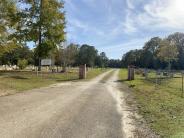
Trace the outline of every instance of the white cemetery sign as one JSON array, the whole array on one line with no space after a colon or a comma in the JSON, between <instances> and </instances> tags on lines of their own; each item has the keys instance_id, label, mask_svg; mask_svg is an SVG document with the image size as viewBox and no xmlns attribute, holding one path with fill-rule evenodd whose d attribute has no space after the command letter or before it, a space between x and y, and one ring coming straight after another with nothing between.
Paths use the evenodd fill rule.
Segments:
<instances>
[{"instance_id":1,"label":"white cemetery sign","mask_svg":"<svg viewBox=\"0 0 184 138\"><path fill-rule=\"evenodd\" d=\"M51 66L52 64L52 60L50 59L42 59L41 61L41 65L44 66Z\"/></svg>"}]
</instances>

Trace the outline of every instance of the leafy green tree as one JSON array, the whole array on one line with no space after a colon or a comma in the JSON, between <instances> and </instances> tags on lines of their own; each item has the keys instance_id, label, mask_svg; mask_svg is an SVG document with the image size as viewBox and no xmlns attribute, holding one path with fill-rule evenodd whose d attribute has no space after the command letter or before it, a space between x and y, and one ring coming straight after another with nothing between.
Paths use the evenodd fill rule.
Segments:
<instances>
[{"instance_id":1,"label":"leafy green tree","mask_svg":"<svg viewBox=\"0 0 184 138\"><path fill-rule=\"evenodd\" d=\"M75 44L72 43L69 45L68 46L64 51L66 53L62 56L65 56L66 62L67 65L71 65L71 66L75 64L77 56L79 52L79 46Z\"/></svg>"},{"instance_id":2,"label":"leafy green tree","mask_svg":"<svg viewBox=\"0 0 184 138\"><path fill-rule=\"evenodd\" d=\"M142 50L132 50L130 51L125 54L124 55L122 59L122 62L124 62L124 64L127 68L128 65L130 65L140 66L140 59L142 52Z\"/></svg>"},{"instance_id":3,"label":"leafy green tree","mask_svg":"<svg viewBox=\"0 0 184 138\"><path fill-rule=\"evenodd\" d=\"M158 37L154 37L152 38L147 42L146 43L144 47L142 48L146 51L152 52L151 53L156 55L157 50L162 39Z\"/></svg>"},{"instance_id":4,"label":"leafy green tree","mask_svg":"<svg viewBox=\"0 0 184 138\"><path fill-rule=\"evenodd\" d=\"M53 50L65 40L65 30L64 32L65 26L65 14L63 10L64 8L64 3L63 1L53 0L22 0L24 3L28 5L25 9L24 8L20 14L23 21L24 20L22 27L23 26L25 26L23 31L22 31L27 41L34 41L37 46L35 49L35 56L37 60L48 57L52 54ZM39 66L39 70L41 70L41 66Z\"/></svg>"},{"instance_id":5,"label":"leafy green tree","mask_svg":"<svg viewBox=\"0 0 184 138\"><path fill-rule=\"evenodd\" d=\"M66 67L69 66L74 66L76 64L76 60L78 55L79 49L79 45L72 43L70 44L65 48L60 47L57 51L56 58L56 64L58 65L62 65L64 73L65 71L66 73Z\"/></svg>"},{"instance_id":6,"label":"leafy green tree","mask_svg":"<svg viewBox=\"0 0 184 138\"><path fill-rule=\"evenodd\" d=\"M96 66L100 67L104 68L102 67L107 67L108 63L108 59L105 53L106 52L104 52L100 53L96 58L95 63Z\"/></svg>"},{"instance_id":7,"label":"leafy green tree","mask_svg":"<svg viewBox=\"0 0 184 138\"><path fill-rule=\"evenodd\" d=\"M23 47L18 47L16 48L10 52L5 53L0 59L1 59L1 63L4 64L18 65L17 64L19 59L20 60L26 59L28 62L28 64L34 64L33 55L33 51L31 50L26 46L21 46Z\"/></svg>"},{"instance_id":8,"label":"leafy green tree","mask_svg":"<svg viewBox=\"0 0 184 138\"><path fill-rule=\"evenodd\" d=\"M95 64L95 60L97 56L97 52L98 53L94 46L90 46L85 44L86 45L83 45L80 47L79 52L77 59L77 63L80 65L86 64L88 67L93 67Z\"/></svg>"},{"instance_id":9,"label":"leafy green tree","mask_svg":"<svg viewBox=\"0 0 184 138\"><path fill-rule=\"evenodd\" d=\"M173 34L172 34L167 37L167 40L170 42L175 44L178 50L178 58L177 56L178 60L176 61L174 61L175 68L180 69L184 69L184 33L180 33L178 32Z\"/></svg>"},{"instance_id":10,"label":"leafy green tree","mask_svg":"<svg viewBox=\"0 0 184 138\"><path fill-rule=\"evenodd\" d=\"M157 57L157 54L160 41L161 43L161 38L157 37L155 37L151 38L148 42L147 41L143 48L143 52L142 54L141 61L143 61L142 64L143 67L150 68L159 68L159 61Z\"/></svg>"},{"instance_id":11,"label":"leafy green tree","mask_svg":"<svg viewBox=\"0 0 184 138\"><path fill-rule=\"evenodd\" d=\"M10 38L11 32L15 29L17 22L17 17L16 15L17 11L16 2L13 0L1 0L0 3L0 50L0 56L4 55L3 54L8 52L17 47L16 39L11 37Z\"/></svg>"},{"instance_id":12,"label":"leafy green tree","mask_svg":"<svg viewBox=\"0 0 184 138\"><path fill-rule=\"evenodd\" d=\"M14 26L16 23L16 18L15 20L16 16L15 15L17 11L16 4L14 0L1 0L0 3L0 35L1 39L5 34L5 37L8 33L8 29L9 29ZM9 26L10 28L8 28Z\"/></svg>"},{"instance_id":13,"label":"leafy green tree","mask_svg":"<svg viewBox=\"0 0 184 138\"><path fill-rule=\"evenodd\" d=\"M177 60L178 52L177 48L175 44L168 41L168 40L165 39L161 41L159 45L158 53L158 57L162 60L168 63L169 67L169 71L171 69L171 65L172 61L173 61Z\"/></svg>"},{"instance_id":14,"label":"leafy green tree","mask_svg":"<svg viewBox=\"0 0 184 138\"><path fill-rule=\"evenodd\" d=\"M102 66L100 67L106 67L108 62L108 58L105 53L106 52L102 52L101 54L100 52L100 58L102 62Z\"/></svg>"}]
</instances>

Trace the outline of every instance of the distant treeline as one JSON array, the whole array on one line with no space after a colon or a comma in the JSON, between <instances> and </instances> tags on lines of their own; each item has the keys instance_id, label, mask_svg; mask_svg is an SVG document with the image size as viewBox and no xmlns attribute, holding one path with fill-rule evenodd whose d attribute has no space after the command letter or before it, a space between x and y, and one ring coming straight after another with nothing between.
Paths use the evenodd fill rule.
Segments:
<instances>
[{"instance_id":1,"label":"distant treeline","mask_svg":"<svg viewBox=\"0 0 184 138\"><path fill-rule=\"evenodd\" d=\"M62 47L58 47L53 51L52 52L49 57L44 57L47 58L51 58L54 62L56 66L77 66L85 64L89 67L115 67L113 68L121 67L121 61L119 60L109 60L106 55L105 52L99 53L98 54L97 48L96 50L94 46L90 46L86 44L80 46L80 45L75 44L71 43L66 48ZM34 49L30 49L30 48L26 46L21 46L23 47L19 47L15 48L9 52L4 53L0 58L0 64L3 65L18 65L23 62L25 64L27 64L23 66L30 65L34 65L38 66L39 64L37 57L36 50Z\"/></svg>"},{"instance_id":2,"label":"distant treeline","mask_svg":"<svg viewBox=\"0 0 184 138\"><path fill-rule=\"evenodd\" d=\"M167 69L165 68L181 70L184 69L184 33L174 33L163 39L162 39L158 37L151 38L148 42L147 41L142 49L140 49L132 50L123 55L121 63L122 63L122 67L126 67L129 65L134 65L138 67L144 68L161 69Z\"/></svg>"}]
</instances>

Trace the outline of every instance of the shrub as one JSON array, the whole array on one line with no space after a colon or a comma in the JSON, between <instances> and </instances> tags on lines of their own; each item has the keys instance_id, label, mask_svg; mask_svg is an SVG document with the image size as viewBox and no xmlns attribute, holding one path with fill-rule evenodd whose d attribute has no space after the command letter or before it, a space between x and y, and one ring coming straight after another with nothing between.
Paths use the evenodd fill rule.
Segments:
<instances>
[{"instance_id":1,"label":"shrub","mask_svg":"<svg viewBox=\"0 0 184 138\"><path fill-rule=\"evenodd\" d=\"M23 70L24 69L27 67L28 63L29 62L25 59L20 59L22 60L18 60L18 65L19 69Z\"/></svg>"}]
</instances>

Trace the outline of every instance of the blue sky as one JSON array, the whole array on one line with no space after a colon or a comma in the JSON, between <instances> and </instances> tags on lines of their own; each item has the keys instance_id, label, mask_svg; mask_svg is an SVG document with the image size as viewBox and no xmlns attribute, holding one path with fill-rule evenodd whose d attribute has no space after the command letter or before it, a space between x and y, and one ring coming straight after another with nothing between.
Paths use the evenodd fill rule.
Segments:
<instances>
[{"instance_id":1,"label":"blue sky","mask_svg":"<svg viewBox=\"0 0 184 138\"><path fill-rule=\"evenodd\" d=\"M65 6L67 22L67 35L68 43L72 42L80 44L87 44L95 46L99 52L105 51L109 58L121 58L123 54L132 49L138 49L143 47L144 43L150 39L151 37L158 36L163 38L167 36L168 34L176 32L184 32L184 0L65 0Z\"/></svg>"}]
</instances>

